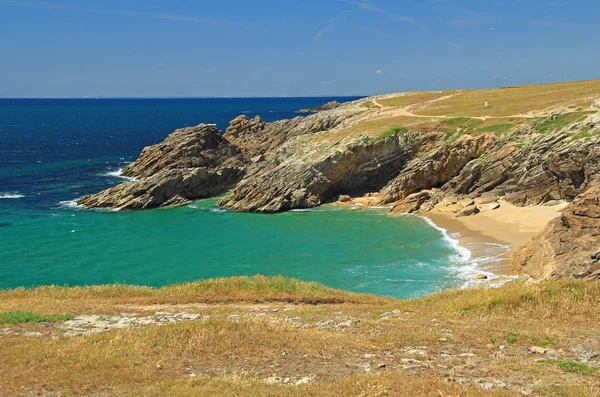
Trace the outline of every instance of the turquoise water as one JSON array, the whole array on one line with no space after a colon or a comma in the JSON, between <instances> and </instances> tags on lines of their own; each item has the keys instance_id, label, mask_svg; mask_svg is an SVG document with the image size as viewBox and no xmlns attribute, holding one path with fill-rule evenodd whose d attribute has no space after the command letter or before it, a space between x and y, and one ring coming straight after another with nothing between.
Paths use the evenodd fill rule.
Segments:
<instances>
[{"instance_id":1,"label":"turquoise water","mask_svg":"<svg viewBox=\"0 0 600 397\"><path fill-rule=\"evenodd\" d=\"M176 128L203 122L217 124L222 130L237 114L260 115L266 120L295 117L297 109L317 106L336 98L233 98L226 99L6 100L0 100L0 266L0 289L53 284L80 285L123 283L157 286L200 279L241 275L281 275L319 282L336 288L401 297L415 297L450 286L461 285L472 276L473 262L467 261L468 253L458 247L456 242L422 218L412 216L389 217L384 209L352 209L328 206L317 210L270 215L233 213L214 207L215 200L204 200L179 208L129 212L102 212L72 208L73 200L123 182L117 175L120 167L136 158L144 146L158 142Z\"/></svg>"},{"instance_id":2,"label":"turquoise water","mask_svg":"<svg viewBox=\"0 0 600 397\"><path fill-rule=\"evenodd\" d=\"M453 267L456 263L457 251L444 237L442 232L432 227L421 218L413 216L395 218L378 209L354 210L331 206L316 210L267 215L228 212L214 206L215 200L202 200L184 207L133 212L113 212L58 208L48 216L31 217L30 213L13 221L12 233L4 233L0 248L4 255L0 287L4 288L18 285L61 284L76 285L89 284L126 283L156 286L205 278L241 275L281 275L320 282L333 287L356 291L404 297L419 296L459 282Z\"/></svg>"}]
</instances>

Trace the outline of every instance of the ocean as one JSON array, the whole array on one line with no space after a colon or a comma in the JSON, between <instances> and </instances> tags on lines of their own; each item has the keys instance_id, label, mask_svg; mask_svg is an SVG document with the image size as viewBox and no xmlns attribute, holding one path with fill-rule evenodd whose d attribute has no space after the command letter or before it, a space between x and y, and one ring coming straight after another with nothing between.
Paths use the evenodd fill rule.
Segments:
<instances>
[{"instance_id":1,"label":"ocean","mask_svg":"<svg viewBox=\"0 0 600 397\"><path fill-rule=\"evenodd\" d=\"M317 106L332 100L344 101L357 98L206 98L202 99L0 99L0 289L54 284L71 286L120 283L157 286L209 278L242 275L283 275L347 290L406 298L418 297L445 288L464 285L480 270L470 258L470 251L425 218L417 216L387 216L386 209L326 206L317 209L267 215L229 212L215 206L216 199L201 200L182 207L129 212L82 210L74 206L74 199L94 193L124 181L118 170L137 157L144 146L159 142L175 129L202 123L214 123L223 130L236 115L260 116L266 121L295 117L298 109Z\"/></svg>"}]
</instances>

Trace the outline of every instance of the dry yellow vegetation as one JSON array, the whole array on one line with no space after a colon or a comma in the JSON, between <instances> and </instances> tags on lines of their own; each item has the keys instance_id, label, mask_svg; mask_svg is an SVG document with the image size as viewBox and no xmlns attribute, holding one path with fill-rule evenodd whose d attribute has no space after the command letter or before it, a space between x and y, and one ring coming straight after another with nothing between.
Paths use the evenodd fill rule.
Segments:
<instances>
[{"instance_id":1,"label":"dry yellow vegetation","mask_svg":"<svg viewBox=\"0 0 600 397\"><path fill-rule=\"evenodd\" d=\"M590 80L572 82L500 88L496 89L448 91L440 93L430 93L426 94L412 93L394 98L378 101L384 105L394 107L409 107L413 114L431 116L464 117L504 117L550 111L555 111L569 107L573 109L581 108L587 111L600 97L600 80ZM487 100L492 107L486 109L484 105Z\"/></svg>"},{"instance_id":2,"label":"dry yellow vegetation","mask_svg":"<svg viewBox=\"0 0 600 397\"><path fill-rule=\"evenodd\" d=\"M419 91L387 95L380 97L367 98L362 106L369 109L369 117L365 117L364 121L350 127L319 133L306 138L301 142L303 145L328 142L343 151L346 145L362 139L380 139L394 132L408 130L420 132L433 131L448 133L460 132L474 134L488 132L493 132L500 136L523 124L531 124L536 131L547 132L549 126L564 128L571 122L581 121L591 114L600 111L600 80L572 82L478 90ZM568 132L572 135L581 133L580 128ZM490 105L489 109L484 106L487 101ZM563 122L555 122L554 117Z\"/></svg>"},{"instance_id":3,"label":"dry yellow vegetation","mask_svg":"<svg viewBox=\"0 0 600 397\"><path fill-rule=\"evenodd\" d=\"M509 284L497 289L449 290L411 301L344 292L295 280L257 276L205 281L159 288L120 286L75 287L44 287L0 292L0 313L23 310L46 314L94 315L120 319L120 326L69 335L69 321L1 325L0 395L162 395L351 396L422 395L426 396L517 395L524 391L536 395L575 396L598 395L598 368L600 283L580 281L565 281L528 285ZM140 318L168 319L163 322L127 323ZM173 321L173 314L183 312L192 317Z\"/></svg>"}]
</instances>

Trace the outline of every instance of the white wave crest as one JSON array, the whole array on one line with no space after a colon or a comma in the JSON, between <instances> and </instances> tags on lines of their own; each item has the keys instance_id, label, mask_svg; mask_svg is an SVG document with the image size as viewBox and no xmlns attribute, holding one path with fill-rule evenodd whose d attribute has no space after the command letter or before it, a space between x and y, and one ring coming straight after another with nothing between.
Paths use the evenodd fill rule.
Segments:
<instances>
[{"instance_id":1,"label":"white wave crest","mask_svg":"<svg viewBox=\"0 0 600 397\"><path fill-rule=\"evenodd\" d=\"M452 271L459 279L463 280L462 288L467 288L484 284L487 286L498 287L516 278L512 276L506 276L496 282L498 275L485 269L484 267L504 260L504 256L511 250L511 246L491 242L479 243L477 249L478 256L473 257L473 252L469 249L460 245L459 240L460 234L456 233L449 235L445 229L439 227L430 219L424 216L417 215L426 221L429 225L442 232L445 242L456 250L457 254L453 260L453 266ZM474 279L479 275L485 275L488 279L480 280Z\"/></svg>"},{"instance_id":2,"label":"white wave crest","mask_svg":"<svg viewBox=\"0 0 600 397\"><path fill-rule=\"evenodd\" d=\"M0 199L17 199L25 197L23 194L8 192L6 193L0 193Z\"/></svg>"},{"instance_id":3,"label":"white wave crest","mask_svg":"<svg viewBox=\"0 0 600 397\"><path fill-rule=\"evenodd\" d=\"M441 232L445 243L452 248L457 252L456 261L460 263L468 262L471 258L472 254L468 248L461 246L458 239L452 237L448 234L446 230L438 226L430 219L424 216L416 215L421 218L432 227Z\"/></svg>"},{"instance_id":4,"label":"white wave crest","mask_svg":"<svg viewBox=\"0 0 600 397\"><path fill-rule=\"evenodd\" d=\"M74 209L80 209L84 208L83 206L78 204L76 199L73 200L61 201L58 203L60 207Z\"/></svg>"},{"instance_id":5,"label":"white wave crest","mask_svg":"<svg viewBox=\"0 0 600 397\"><path fill-rule=\"evenodd\" d=\"M125 176L122 174L123 170L123 168L119 168L118 170L114 171L110 171L103 174L101 175L106 176L120 178L125 179L130 181L134 181L138 178L134 177L131 177Z\"/></svg>"}]
</instances>

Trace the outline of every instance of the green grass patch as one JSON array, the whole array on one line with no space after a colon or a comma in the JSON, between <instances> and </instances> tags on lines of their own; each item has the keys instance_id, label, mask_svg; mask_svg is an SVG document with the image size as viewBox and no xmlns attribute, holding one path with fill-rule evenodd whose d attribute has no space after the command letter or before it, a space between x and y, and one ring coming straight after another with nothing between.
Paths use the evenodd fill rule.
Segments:
<instances>
[{"instance_id":1,"label":"green grass patch","mask_svg":"<svg viewBox=\"0 0 600 397\"><path fill-rule=\"evenodd\" d=\"M404 134L408 131L408 127L399 126L395 126L385 131L378 136L378 139L381 140L385 139L391 136L398 134Z\"/></svg>"},{"instance_id":2,"label":"green grass patch","mask_svg":"<svg viewBox=\"0 0 600 397\"><path fill-rule=\"evenodd\" d=\"M455 126L457 127L467 122L471 118L463 117L460 117L456 118L452 118L447 120L446 123L451 126Z\"/></svg>"},{"instance_id":3,"label":"green grass patch","mask_svg":"<svg viewBox=\"0 0 600 397\"><path fill-rule=\"evenodd\" d=\"M32 323L53 322L64 321L72 319L74 317L72 315L64 314L58 314L48 315L27 311L12 311L10 312L0 313L0 324L12 324L14 325L24 323Z\"/></svg>"},{"instance_id":4,"label":"green grass patch","mask_svg":"<svg viewBox=\"0 0 600 397\"><path fill-rule=\"evenodd\" d=\"M474 130L478 127L484 123L484 121L477 119L473 119L465 117L460 117L458 118L451 118L446 121L447 125L451 127L452 129L456 129L460 128L461 132L469 132Z\"/></svg>"},{"instance_id":5,"label":"green grass patch","mask_svg":"<svg viewBox=\"0 0 600 397\"><path fill-rule=\"evenodd\" d=\"M514 125L509 123L505 123L503 124L497 124L479 128L478 127L477 132L492 132L496 134L497 135L501 135L509 131L513 126Z\"/></svg>"},{"instance_id":6,"label":"green grass patch","mask_svg":"<svg viewBox=\"0 0 600 397\"><path fill-rule=\"evenodd\" d=\"M381 106L377 105L371 101L366 101L360 106L370 109L379 109L380 107Z\"/></svg>"},{"instance_id":7,"label":"green grass patch","mask_svg":"<svg viewBox=\"0 0 600 397\"><path fill-rule=\"evenodd\" d=\"M556 365L561 369L566 372L574 373L589 374L597 372L598 368L593 367L580 363L572 361L567 361L551 359L545 359L539 361L540 364L545 365Z\"/></svg>"},{"instance_id":8,"label":"green grass patch","mask_svg":"<svg viewBox=\"0 0 600 397\"><path fill-rule=\"evenodd\" d=\"M496 337L489 338L492 343L500 342L504 342L504 341L508 344L515 344L519 342L524 342L531 343L537 346L556 346L557 342L552 338L547 336L541 337L526 335L514 332L510 332L505 335Z\"/></svg>"},{"instance_id":9,"label":"green grass patch","mask_svg":"<svg viewBox=\"0 0 600 397\"><path fill-rule=\"evenodd\" d=\"M537 131L541 133L546 133L560 131L566 128L570 125L584 120L586 117L586 112L575 112L571 113L554 114L544 119L539 120L533 124Z\"/></svg>"},{"instance_id":10,"label":"green grass patch","mask_svg":"<svg viewBox=\"0 0 600 397\"><path fill-rule=\"evenodd\" d=\"M581 131L577 133L576 133L571 136L571 141L579 140L588 138L592 138L591 137L588 131Z\"/></svg>"}]
</instances>

